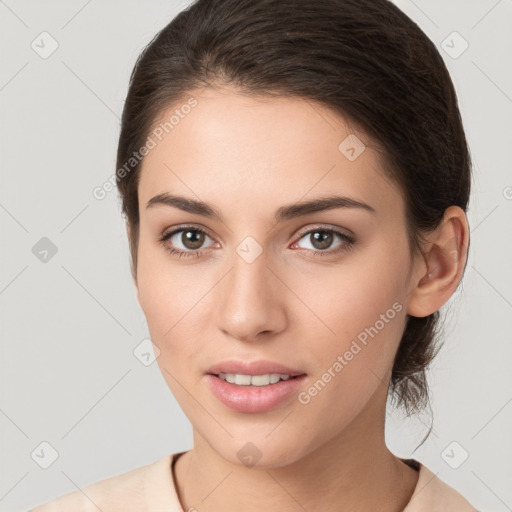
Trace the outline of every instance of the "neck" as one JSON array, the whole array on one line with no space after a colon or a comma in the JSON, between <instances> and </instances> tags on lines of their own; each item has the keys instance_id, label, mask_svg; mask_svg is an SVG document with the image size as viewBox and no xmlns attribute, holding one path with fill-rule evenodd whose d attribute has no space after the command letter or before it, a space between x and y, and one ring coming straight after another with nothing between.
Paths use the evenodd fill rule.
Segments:
<instances>
[{"instance_id":1,"label":"neck","mask_svg":"<svg viewBox=\"0 0 512 512\"><path fill-rule=\"evenodd\" d=\"M176 462L175 473L177 493L184 510L219 511L230 512L257 508L269 512L294 509L363 512L378 510L382 512L401 512L410 500L418 479L418 473L396 457L386 448L384 437L385 406L379 415L380 421L369 421L368 412L363 411L347 428L324 444L298 460L279 467L270 468L248 467L231 463L220 456L194 428L194 448L181 456Z\"/></svg>"}]
</instances>

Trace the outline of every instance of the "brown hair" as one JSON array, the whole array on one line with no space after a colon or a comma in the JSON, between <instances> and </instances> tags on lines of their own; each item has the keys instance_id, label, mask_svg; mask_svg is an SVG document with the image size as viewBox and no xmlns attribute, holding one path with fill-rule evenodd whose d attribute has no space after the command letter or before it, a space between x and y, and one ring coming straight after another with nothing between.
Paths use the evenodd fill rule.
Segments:
<instances>
[{"instance_id":1,"label":"brown hair","mask_svg":"<svg viewBox=\"0 0 512 512\"><path fill-rule=\"evenodd\" d=\"M404 195L411 250L418 249L422 234L438 226L447 207L457 205L466 212L470 194L471 162L454 88L445 64L435 46L416 24L389 0L197 0L165 26L140 54L133 71L123 112L117 159L117 184L129 230L133 275L136 280L139 215L137 191L140 171L140 161L121 178L118 171L146 141L154 123L161 113L194 89L225 84L237 86L247 94L299 97L320 102L368 135L380 149L386 173L399 184ZM409 316L393 365L389 389L398 406L403 406L408 414L421 411L429 401L425 370L436 354L435 346L439 312L421 318Z\"/></svg>"}]
</instances>

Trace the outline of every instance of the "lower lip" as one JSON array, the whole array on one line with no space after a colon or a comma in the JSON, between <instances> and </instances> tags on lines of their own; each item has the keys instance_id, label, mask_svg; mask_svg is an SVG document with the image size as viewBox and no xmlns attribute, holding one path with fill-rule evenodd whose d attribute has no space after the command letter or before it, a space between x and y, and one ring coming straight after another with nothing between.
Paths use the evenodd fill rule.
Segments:
<instances>
[{"instance_id":1,"label":"lower lip","mask_svg":"<svg viewBox=\"0 0 512 512\"><path fill-rule=\"evenodd\" d=\"M212 391L217 398L226 406L238 412L249 413L258 413L267 411L272 409L288 399L299 391L307 375L303 375L273 384L265 386L241 386L229 383L215 375L208 374L206 377Z\"/></svg>"}]
</instances>

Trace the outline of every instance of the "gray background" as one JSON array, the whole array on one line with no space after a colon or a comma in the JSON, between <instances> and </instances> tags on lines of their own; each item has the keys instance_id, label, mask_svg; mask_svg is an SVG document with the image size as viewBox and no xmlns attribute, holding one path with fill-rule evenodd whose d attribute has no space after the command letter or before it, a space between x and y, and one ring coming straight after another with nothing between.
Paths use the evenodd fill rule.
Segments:
<instances>
[{"instance_id":1,"label":"gray background","mask_svg":"<svg viewBox=\"0 0 512 512\"><path fill-rule=\"evenodd\" d=\"M146 367L132 352L149 335L129 273L128 247L116 190L100 201L93 197L92 190L115 172L115 156L120 117L132 66L143 46L189 2L68 0L48 2L0 0L1 75L0 82L2 158L0 216L2 239L0 291L2 337L0 387L0 511L24 510L73 490L154 461L163 456L192 447L191 426L171 394L155 363ZM468 216L471 228L470 256L462 287L448 304L447 340L430 373L435 428L427 441L414 453L429 424L428 416L405 420L395 411L388 412L387 445L399 456L414 456L481 510L500 512L512 509L512 441L511 330L512 297L510 216L512 207L511 143L512 73L509 59L512 48L512 2L508 0L396 1L437 45L452 74L474 162L473 196ZM50 462L51 450L40 443L46 441L58 452L58 457L46 470L40 466ZM470 47L455 59L465 43L452 32L457 31ZM53 55L40 55L51 50L52 38L59 44ZM47 253L49 241L58 249Z\"/></svg>"}]
</instances>

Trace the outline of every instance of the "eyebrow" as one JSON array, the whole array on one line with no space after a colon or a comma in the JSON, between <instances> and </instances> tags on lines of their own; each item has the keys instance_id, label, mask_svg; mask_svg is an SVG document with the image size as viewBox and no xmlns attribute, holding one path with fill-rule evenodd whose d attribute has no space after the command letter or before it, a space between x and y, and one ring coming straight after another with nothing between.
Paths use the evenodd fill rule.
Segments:
<instances>
[{"instance_id":1,"label":"eyebrow","mask_svg":"<svg viewBox=\"0 0 512 512\"><path fill-rule=\"evenodd\" d=\"M312 200L285 205L277 209L274 215L274 221L278 222L292 219L310 214L337 208L358 208L372 213L376 213L375 209L366 203L345 196L329 195L330 196L317 198ZM155 196L148 201L145 209L154 207L158 205L164 205L176 208L186 212L218 220L224 222L222 214L214 206L209 203L181 196L174 195L167 193L163 193Z\"/></svg>"}]
</instances>

